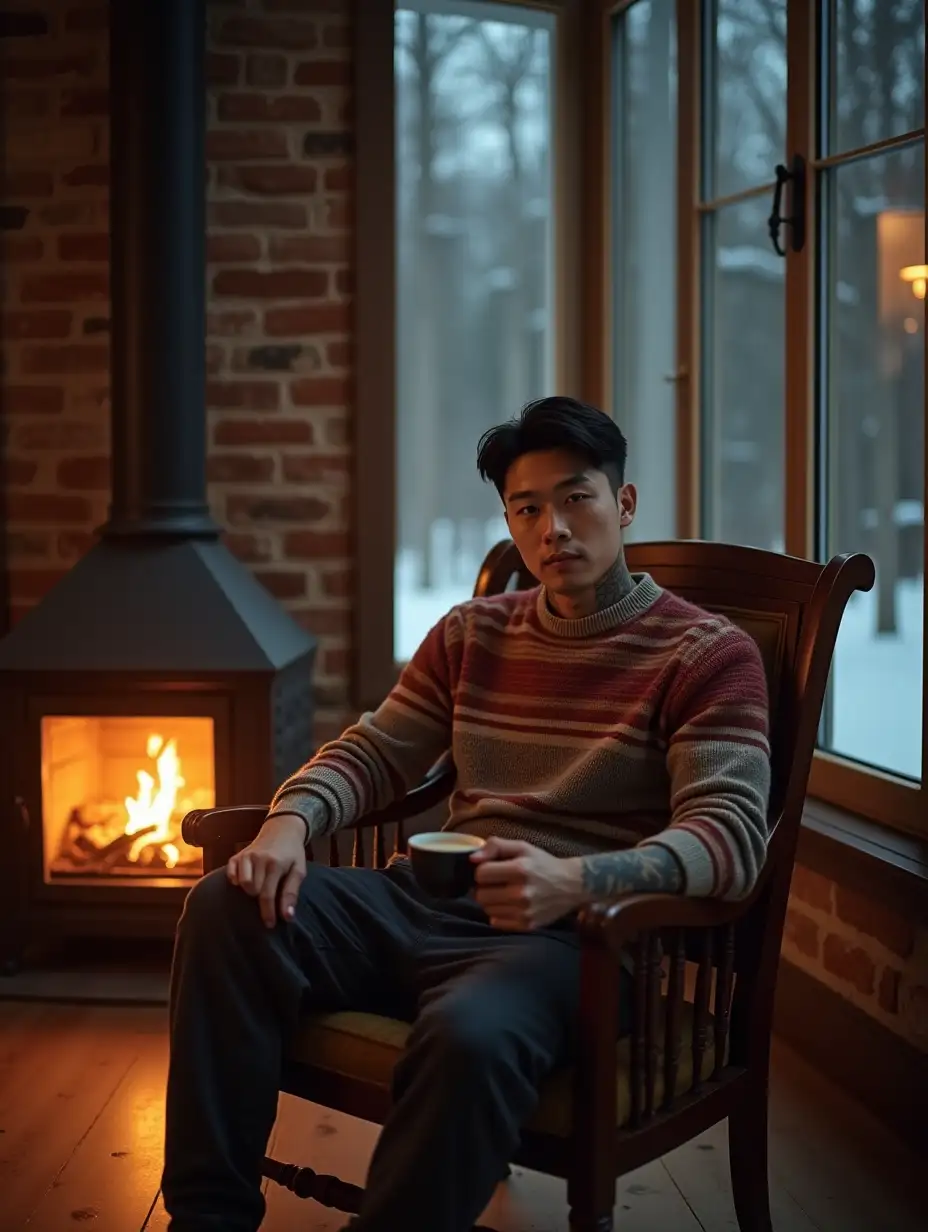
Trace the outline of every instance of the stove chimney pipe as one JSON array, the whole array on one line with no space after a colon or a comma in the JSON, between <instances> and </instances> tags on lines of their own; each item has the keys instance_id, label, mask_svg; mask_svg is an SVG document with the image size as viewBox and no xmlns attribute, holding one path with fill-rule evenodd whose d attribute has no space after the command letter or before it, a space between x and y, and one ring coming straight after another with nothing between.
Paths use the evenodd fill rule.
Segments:
<instances>
[{"instance_id":1,"label":"stove chimney pipe","mask_svg":"<svg viewBox=\"0 0 928 1232\"><path fill-rule=\"evenodd\" d=\"M220 530L210 517L206 496L205 321L205 0L110 0L111 160L110 164L112 501L103 537L216 538Z\"/></svg>"}]
</instances>

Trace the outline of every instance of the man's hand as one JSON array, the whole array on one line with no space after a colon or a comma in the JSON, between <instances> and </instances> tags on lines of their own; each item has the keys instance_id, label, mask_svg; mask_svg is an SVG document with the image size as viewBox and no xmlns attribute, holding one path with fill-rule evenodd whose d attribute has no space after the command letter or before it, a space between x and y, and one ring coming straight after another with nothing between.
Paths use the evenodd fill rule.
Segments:
<instances>
[{"instance_id":1,"label":"man's hand","mask_svg":"<svg viewBox=\"0 0 928 1232\"><path fill-rule=\"evenodd\" d=\"M576 859L560 859L526 842L492 837L471 858L476 865L476 901L485 911L493 927L511 931L527 931L547 926L576 909L586 901L579 864Z\"/></svg>"},{"instance_id":2,"label":"man's hand","mask_svg":"<svg viewBox=\"0 0 928 1232\"><path fill-rule=\"evenodd\" d=\"M306 874L306 852L304 846L306 826L302 818L294 814L281 814L267 819L253 842L229 860L226 870L230 882L258 899L262 920L268 928L275 927L279 892L279 912L285 920L293 917L299 888Z\"/></svg>"}]
</instances>

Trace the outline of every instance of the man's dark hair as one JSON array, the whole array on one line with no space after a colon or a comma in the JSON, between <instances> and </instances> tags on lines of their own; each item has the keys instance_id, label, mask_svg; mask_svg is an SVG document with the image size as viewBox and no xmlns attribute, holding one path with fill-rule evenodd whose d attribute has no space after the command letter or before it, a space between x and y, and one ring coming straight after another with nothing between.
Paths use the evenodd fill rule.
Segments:
<instances>
[{"instance_id":1,"label":"man's dark hair","mask_svg":"<svg viewBox=\"0 0 928 1232\"><path fill-rule=\"evenodd\" d=\"M582 456L588 464L606 474L614 496L624 481L627 447L626 438L613 420L597 408L568 397L550 396L526 404L518 416L487 431L478 443L477 468L483 480L493 482L503 498L505 477L511 465L524 454L545 450L565 449Z\"/></svg>"}]
</instances>

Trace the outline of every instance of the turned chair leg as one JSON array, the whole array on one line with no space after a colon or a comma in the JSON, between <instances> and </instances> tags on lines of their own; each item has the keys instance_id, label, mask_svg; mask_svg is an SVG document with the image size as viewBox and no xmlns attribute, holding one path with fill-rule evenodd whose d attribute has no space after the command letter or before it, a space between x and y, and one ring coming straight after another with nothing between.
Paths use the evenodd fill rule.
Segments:
<instances>
[{"instance_id":1,"label":"turned chair leg","mask_svg":"<svg viewBox=\"0 0 928 1232\"><path fill-rule=\"evenodd\" d=\"M768 1105L766 1085L758 1084L749 1089L744 1099L729 1116L729 1154L733 1197L740 1232L772 1232L769 1202L768 1171Z\"/></svg>"}]
</instances>

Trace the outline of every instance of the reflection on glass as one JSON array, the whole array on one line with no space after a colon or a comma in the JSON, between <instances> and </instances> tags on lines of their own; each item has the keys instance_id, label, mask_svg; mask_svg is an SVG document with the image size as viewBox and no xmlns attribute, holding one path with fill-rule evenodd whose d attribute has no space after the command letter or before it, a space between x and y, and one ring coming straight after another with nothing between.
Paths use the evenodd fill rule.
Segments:
<instances>
[{"instance_id":1,"label":"reflection on glass","mask_svg":"<svg viewBox=\"0 0 928 1232\"><path fill-rule=\"evenodd\" d=\"M785 146L786 106L786 0L715 0L716 18L712 25L712 107L716 116L712 137L709 182L704 187L704 198L726 196L773 180L775 165L783 159Z\"/></svg>"},{"instance_id":2,"label":"reflection on glass","mask_svg":"<svg viewBox=\"0 0 928 1232\"><path fill-rule=\"evenodd\" d=\"M833 138L828 153L837 153L852 150L917 129L924 124L925 27L924 0L835 0L835 69L831 101Z\"/></svg>"},{"instance_id":3,"label":"reflection on glass","mask_svg":"<svg viewBox=\"0 0 928 1232\"><path fill-rule=\"evenodd\" d=\"M704 309L703 394L704 463L703 480L705 533L709 538L779 551L784 550L784 263L766 242L767 199L754 198L722 209L707 221L705 255L708 279Z\"/></svg>"},{"instance_id":4,"label":"reflection on glass","mask_svg":"<svg viewBox=\"0 0 928 1232\"><path fill-rule=\"evenodd\" d=\"M430 627L452 604L469 597L486 548L507 535L497 492L480 481L475 465L477 440L485 429L517 412L525 401L553 391L551 298L552 264L552 79L554 16L541 11L504 3L480 6L479 20L470 4L457 16L449 4L438 14L401 9L395 16L395 53L397 130L398 430L397 456L398 548L395 564L395 656L406 661Z\"/></svg>"},{"instance_id":5,"label":"reflection on glass","mask_svg":"<svg viewBox=\"0 0 928 1232\"><path fill-rule=\"evenodd\" d=\"M613 106L616 204L614 251L616 256L614 293L616 332L614 380L614 415L629 439L628 479L638 485L640 501L631 539L669 538L675 536L675 389L667 377L675 368L676 240L676 104L677 89L675 0L640 0L615 21L615 68L616 94Z\"/></svg>"},{"instance_id":6,"label":"reflection on glass","mask_svg":"<svg viewBox=\"0 0 928 1232\"><path fill-rule=\"evenodd\" d=\"M877 583L872 593L853 596L838 637L823 743L837 753L915 779L921 778L922 673L924 586L924 291L911 268L925 263L924 143L892 154L840 166L831 173L833 259L827 283L829 342L827 457L828 461L827 552L867 551L877 565Z\"/></svg>"}]
</instances>

